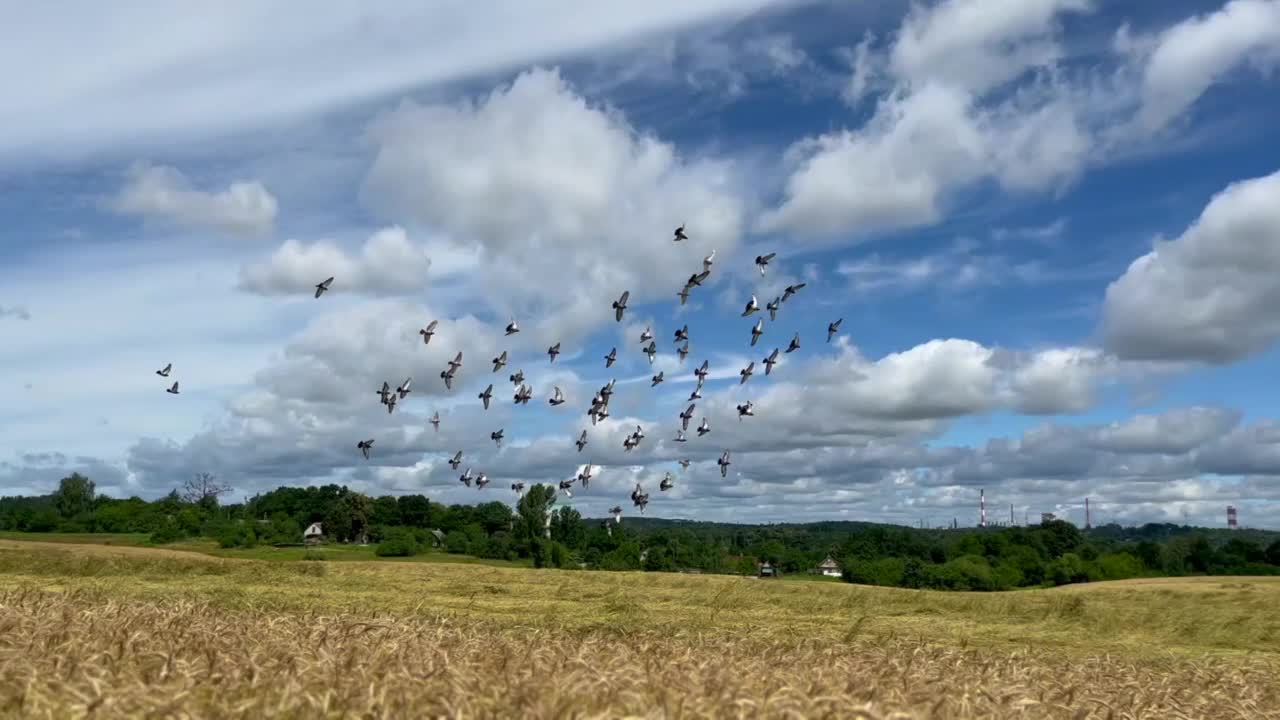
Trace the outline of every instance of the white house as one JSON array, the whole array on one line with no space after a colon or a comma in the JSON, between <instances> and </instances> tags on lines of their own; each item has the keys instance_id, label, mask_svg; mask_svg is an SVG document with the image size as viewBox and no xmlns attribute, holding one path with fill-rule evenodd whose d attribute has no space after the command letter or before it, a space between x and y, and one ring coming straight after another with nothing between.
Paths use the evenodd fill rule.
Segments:
<instances>
[{"instance_id":1,"label":"white house","mask_svg":"<svg viewBox=\"0 0 1280 720\"><path fill-rule=\"evenodd\" d=\"M816 566L815 572L824 576L833 577L841 577L841 571L838 563L828 555L824 561Z\"/></svg>"},{"instance_id":2,"label":"white house","mask_svg":"<svg viewBox=\"0 0 1280 720\"><path fill-rule=\"evenodd\" d=\"M323 535L321 523L317 522L307 527L304 533L304 544L309 545L317 544L323 539Z\"/></svg>"}]
</instances>

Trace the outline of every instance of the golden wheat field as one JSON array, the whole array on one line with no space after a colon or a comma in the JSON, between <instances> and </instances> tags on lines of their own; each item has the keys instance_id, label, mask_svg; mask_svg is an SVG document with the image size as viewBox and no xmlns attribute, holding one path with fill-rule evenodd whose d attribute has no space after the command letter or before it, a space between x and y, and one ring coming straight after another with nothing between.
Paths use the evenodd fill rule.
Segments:
<instances>
[{"instance_id":1,"label":"golden wheat field","mask_svg":"<svg viewBox=\"0 0 1280 720\"><path fill-rule=\"evenodd\" d=\"M1280 718L1280 578L1213 578L1115 583L998 594L950 594L844 585L691 575L533 570L452 564L377 562L274 562L225 559L163 550L0 541L0 712L4 717L307 718L614 718Z\"/></svg>"}]
</instances>

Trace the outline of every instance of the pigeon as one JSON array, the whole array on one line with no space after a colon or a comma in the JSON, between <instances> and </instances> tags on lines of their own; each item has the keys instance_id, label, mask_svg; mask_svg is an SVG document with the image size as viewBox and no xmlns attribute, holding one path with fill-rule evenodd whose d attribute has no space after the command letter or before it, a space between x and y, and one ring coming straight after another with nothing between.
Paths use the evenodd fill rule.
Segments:
<instances>
[{"instance_id":1,"label":"pigeon","mask_svg":"<svg viewBox=\"0 0 1280 720\"><path fill-rule=\"evenodd\" d=\"M688 399L690 401L694 401L698 400L702 398L700 391L702 387L701 384L698 384L691 393Z\"/></svg>"},{"instance_id":2,"label":"pigeon","mask_svg":"<svg viewBox=\"0 0 1280 720\"><path fill-rule=\"evenodd\" d=\"M559 491L563 492L566 496L572 498L571 488L574 481L575 480L572 479L568 480L563 480L559 482L558 487Z\"/></svg>"},{"instance_id":3,"label":"pigeon","mask_svg":"<svg viewBox=\"0 0 1280 720\"><path fill-rule=\"evenodd\" d=\"M759 318L751 331L751 346L755 346L759 338L763 333L763 318Z\"/></svg>"},{"instance_id":4,"label":"pigeon","mask_svg":"<svg viewBox=\"0 0 1280 720\"><path fill-rule=\"evenodd\" d=\"M740 385L745 383L753 373L754 367L754 361L751 361L748 365L740 371Z\"/></svg>"},{"instance_id":5,"label":"pigeon","mask_svg":"<svg viewBox=\"0 0 1280 720\"><path fill-rule=\"evenodd\" d=\"M179 384L176 380L171 387L165 391L171 394L179 394Z\"/></svg>"},{"instance_id":6,"label":"pigeon","mask_svg":"<svg viewBox=\"0 0 1280 720\"><path fill-rule=\"evenodd\" d=\"M529 386L522 384L515 394L515 403L527 405L530 399L532 399L532 391Z\"/></svg>"},{"instance_id":7,"label":"pigeon","mask_svg":"<svg viewBox=\"0 0 1280 720\"><path fill-rule=\"evenodd\" d=\"M755 263L759 270L761 276L765 275L767 264L775 257L776 253L770 253L766 255L757 256L755 259Z\"/></svg>"},{"instance_id":8,"label":"pigeon","mask_svg":"<svg viewBox=\"0 0 1280 720\"><path fill-rule=\"evenodd\" d=\"M623 445L624 451L629 452L638 445L638 442L633 435L629 435L624 438Z\"/></svg>"},{"instance_id":9,"label":"pigeon","mask_svg":"<svg viewBox=\"0 0 1280 720\"><path fill-rule=\"evenodd\" d=\"M721 457L717 462L720 467L720 470L722 477L727 477L728 466L731 464L730 459L730 450L725 450Z\"/></svg>"},{"instance_id":10,"label":"pigeon","mask_svg":"<svg viewBox=\"0 0 1280 720\"><path fill-rule=\"evenodd\" d=\"M508 336L519 332L519 328L516 321L513 317L510 322L505 329L505 335Z\"/></svg>"},{"instance_id":11,"label":"pigeon","mask_svg":"<svg viewBox=\"0 0 1280 720\"><path fill-rule=\"evenodd\" d=\"M670 489L674 486L674 480L670 472L666 472L659 486L660 490L664 492Z\"/></svg>"},{"instance_id":12,"label":"pigeon","mask_svg":"<svg viewBox=\"0 0 1280 720\"><path fill-rule=\"evenodd\" d=\"M454 359L448 362L450 375L463 365L463 354L460 350L456 355Z\"/></svg>"},{"instance_id":13,"label":"pigeon","mask_svg":"<svg viewBox=\"0 0 1280 720\"><path fill-rule=\"evenodd\" d=\"M675 442L687 442L687 438L683 430L677 430L674 439Z\"/></svg>"},{"instance_id":14,"label":"pigeon","mask_svg":"<svg viewBox=\"0 0 1280 720\"><path fill-rule=\"evenodd\" d=\"M524 379L524 375L522 370L518 370L510 376L509 375L509 380L515 385L519 385L523 383Z\"/></svg>"},{"instance_id":15,"label":"pigeon","mask_svg":"<svg viewBox=\"0 0 1280 720\"><path fill-rule=\"evenodd\" d=\"M640 337L640 341L642 344L652 340L654 336L651 330L651 326L646 326Z\"/></svg>"},{"instance_id":16,"label":"pigeon","mask_svg":"<svg viewBox=\"0 0 1280 720\"><path fill-rule=\"evenodd\" d=\"M828 328L828 332L827 341L829 343L833 336L837 333L842 322L842 318L829 324Z\"/></svg>"},{"instance_id":17,"label":"pigeon","mask_svg":"<svg viewBox=\"0 0 1280 720\"><path fill-rule=\"evenodd\" d=\"M703 261L703 277L709 274L710 269L711 269L716 252L714 249L710 254L704 257Z\"/></svg>"},{"instance_id":18,"label":"pigeon","mask_svg":"<svg viewBox=\"0 0 1280 720\"><path fill-rule=\"evenodd\" d=\"M438 432L440 421L440 417L438 411L435 411L429 421L434 427L434 431Z\"/></svg>"},{"instance_id":19,"label":"pigeon","mask_svg":"<svg viewBox=\"0 0 1280 720\"><path fill-rule=\"evenodd\" d=\"M662 370L651 378L651 387L655 387L660 384L664 381L664 373Z\"/></svg>"},{"instance_id":20,"label":"pigeon","mask_svg":"<svg viewBox=\"0 0 1280 720\"><path fill-rule=\"evenodd\" d=\"M617 301L613 302L612 306L615 311L615 318L617 322L621 322L627 307L627 302L629 298L629 291L624 291Z\"/></svg>"},{"instance_id":21,"label":"pigeon","mask_svg":"<svg viewBox=\"0 0 1280 720\"><path fill-rule=\"evenodd\" d=\"M589 487L589 483L592 477L592 466L588 463L577 475L576 479L580 482L583 489L587 489Z\"/></svg>"},{"instance_id":22,"label":"pigeon","mask_svg":"<svg viewBox=\"0 0 1280 720\"><path fill-rule=\"evenodd\" d=\"M794 336L785 352L790 353L800 348L799 333L798 335L798 331Z\"/></svg>"},{"instance_id":23,"label":"pigeon","mask_svg":"<svg viewBox=\"0 0 1280 720\"><path fill-rule=\"evenodd\" d=\"M682 430L688 431L687 430L697 404L692 402L679 416L682 424Z\"/></svg>"},{"instance_id":24,"label":"pigeon","mask_svg":"<svg viewBox=\"0 0 1280 720\"><path fill-rule=\"evenodd\" d=\"M451 385L454 374L451 370L441 371L440 376L444 381L447 389L451 390L453 385Z\"/></svg>"},{"instance_id":25,"label":"pigeon","mask_svg":"<svg viewBox=\"0 0 1280 720\"><path fill-rule=\"evenodd\" d=\"M646 506L647 506L648 502L649 495L647 493L636 496L634 503L640 510L642 514Z\"/></svg>"},{"instance_id":26,"label":"pigeon","mask_svg":"<svg viewBox=\"0 0 1280 720\"><path fill-rule=\"evenodd\" d=\"M511 489L516 492L518 496L522 496L524 489L524 483L521 482L511 483Z\"/></svg>"},{"instance_id":27,"label":"pigeon","mask_svg":"<svg viewBox=\"0 0 1280 720\"><path fill-rule=\"evenodd\" d=\"M706 379L709 369L709 361L704 360L704 363L699 368L694 370L694 375L698 377L700 381L704 381Z\"/></svg>"},{"instance_id":28,"label":"pigeon","mask_svg":"<svg viewBox=\"0 0 1280 720\"><path fill-rule=\"evenodd\" d=\"M315 286L316 289L314 297L317 299L325 292L329 289L334 279L333 275Z\"/></svg>"},{"instance_id":29,"label":"pigeon","mask_svg":"<svg viewBox=\"0 0 1280 720\"><path fill-rule=\"evenodd\" d=\"M467 468L462 474L459 478L459 481L466 485L467 487L471 487L472 477L470 468Z\"/></svg>"},{"instance_id":30,"label":"pigeon","mask_svg":"<svg viewBox=\"0 0 1280 720\"><path fill-rule=\"evenodd\" d=\"M766 308L769 312L771 321L776 321L777 313L779 309L781 300L776 296L773 300L767 303Z\"/></svg>"},{"instance_id":31,"label":"pigeon","mask_svg":"<svg viewBox=\"0 0 1280 720\"><path fill-rule=\"evenodd\" d=\"M557 406L565 402L561 389L555 385L553 397L548 400L549 404L553 406Z\"/></svg>"},{"instance_id":32,"label":"pigeon","mask_svg":"<svg viewBox=\"0 0 1280 720\"><path fill-rule=\"evenodd\" d=\"M799 289L803 288L808 284L803 282L802 282L797 284L787 286L784 290L781 301L785 302L789 297L797 293Z\"/></svg>"},{"instance_id":33,"label":"pigeon","mask_svg":"<svg viewBox=\"0 0 1280 720\"><path fill-rule=\"evenodd\" d=\"M616 381L616 379L611 379L609 383L602 387L600 393L606 404L611 397Z\"/></svg>"},{"instance_id":34,"label":"pigeon","mask_svg":"<svg viewBox=\"0 0 1280 720\"><path fill-rule=\"evenodd\" d=\"M499 429L499 430L492 432L490 436L492 440L494 440L498 447L500 448L503 437L503 430Z\"/></svg>"},{"instance_id":35,"label":"pigeon","mask_svg":"<svg viewBox=\"0 0 1280 720\"><path fill-rule=\"evenodd\" d=\"M391 393L390 384L384 381L383 386L376 392L380 397L380 402L384 405L388 403L388 398Z\"/></svg>"},{"instance_id":36,"label":"pigeon","mask_svg":"<svg viewBox=\"0 0 1280 720\"><path fill-rule=\"evenodd\" d=\"M404 399L409 394L412 378L409 377L399 386L396 389L400 399Z\"/></svg>"},{"instance_id":37,"label":"pigeon","mask_svg":"<svg viewBox=\"0 0 1280 720\"><path fill-rule=\"evenodd\" d=\"M606 519L601 522L601 526L606 532L609 537L613 536L612 535L612 524L609 519Z\"/></svg>"},{"instance_id":38,"label":"pigeon","mask_svg":"<svg viewBox=\"0 0 1280 720\"><path fill-rule=\"evenodd\" d=\"M759 310L758 302L756 296L752 295L743 312L741 317L746 317Z\"/></svg>"},{"instance_id":39,"label":"pigeon","mask_svg":"<svg viewBox=\"0 0 1280 720\"><path fill-rule=\"evenodd\" d=\"M620 523L621 520L622 510L621 506L615 506L609 510L610 514L613 515L614 521L616 523Z\"/></svg>"},{"instance_id":40,"label":"pigeon","mask_svg":"<svg viewBox=\"0 0 1280 720\"><path fill-rule=\"evenodd\" d=\"M605 356L606 368L609 368L616 360L616 347L611 349L610 353Z\"/></svg>"},{"instance_id":41,"label":"pigeon","mask_svg":"<svg viewBox=\"0 0 1280 720\"><path fill-rule=\"evenodd\" d=\"M163 369L156 371L156 374L162 377L168 377L170 373L172 368L172 364L168 363Z\"/></svg>"},{"instance_id":42,"label":"pigeon","mask_svg":"<svg viewBox=\"0 0 1280 720\"><path fill-rule=\"evenodd\" d=\"M451 466L453 470L457 470L461 462L463 454L460 449L448 462Z\"/></svg>"},{"instance_id":43,"label":"pigeon","mask_svg":"<svg viewBox=\"0 0 1280 720\"><path fill-rule=\"evenodd\" d=\"M683 327L675 331L673 342L689 341L688 332L688 327L686 323Z\"/></svg>"},{"instance_id":44,"label":"pigeon","mask_svg":"<svg viewBox=\"0 0 1280 720\"><path fill-rule=\"evenodd\" d=\"M637 442L645 437L645 435L640 425L637 425L635 431L632 435L637 441Z\"/></svg>"},{"instance_id":45,"label":"pigeon","mask_svg":"<svg viewBox=\"0 0 1280 720\"><path fill-rule=\"evenodd\" d=\"M775 348L770 355L764 358L763 362L766 368L766 376L770 374L773 367L778 361L779 348Z\"/></svg>"},{"instance_id":46,"label":"pigeon","mask_svg":"<svg viewBox=\"0 0 1280 720\"><path fill-rule=\"evenodd\" d=\"M650 364L654 362L657 351L655 342L651 340L647 346L643 350L647 356Z\"/></svg>"},{"instance_id":47,"label":"pigeon","mask_svg":"<svg viewBox=\"0 0 1280 720\"><path fill-rule=\"evenodd\" d=\"M689 345L687 341L684 345L679 348L677 348L677 352L680 362L683 363L687 357L689 350Z\"/></svg>"},{"instance_id":48,"label":"pigeon","mask_svg":"<svg viewBox=\"0 0 1280 720\"><path fill-rule=\"evenodd\" d=\"M579 452L583 450L586 445L588 441L587 436L587 430L583 429L578 439L575 443Z\"/></svg>"},{"instance_id":49,"label":"pigeon","mask_svg":"<svg viewBox=\"0 0 1280 720\"><path fill-rule=\"evenodd\" d=\"M710 426L708 420L704 417L701 424L698 426L697 430L699 437L706 435L710 432Z\"/></svg>"},{"instance_id":50,"label":"pigeon","mask_svg":"<svg viewBox=\"0 0 1280 720\"><path fill-rule=\"evenodd\" d=\"M428 344L433 336L437 327L438 321L432 320L426 327L419 330L419 334L423 337L424 346Z\"/></svg>"},{"instance_id":51,"label":"pigeon","mask_svg":"<svg viewBox=\"0 0 1280 720\"><path fill-rule=\"evenodd\" d=\"M689 297L690 286L687 285L682 288L682 290L677 294L680 299L680 303L682 306L686 304Z\"/></svg>"},{"instance_id":52,"label":"pigeon","mask_svg":"<svg viewBox=\"0 0 1280 720\"><path fill-rule=\"evenodd\" d=\"M697 286L701 286L702 282L710 275L709 269L702 272L691 275L685 286L691 288Z\"/></svg>"},{"instance_id":53,"label":"pigeon","mask_svg":"<svg viewBox=\"0 0 1280 720\"><path fill-rule=\"evenodd\" d=\"M475 479L475 482L477 489L482 489L490 482L486 474L482 473Z\"/></svg>"},{"instance_id":54,"label":"pigeon","mask_svg":"<svg viewBox=\"0 0 1280 720\"><path fill-rule=\"evenodd\" d=\"M675 229L673 236L673 242L677 242L688 239L684 229L684 224L682 224Z\"/></svg>"},{"instance_id":55,"label":"pigeon","mask_svg":"<svg viewBox=\"0 0 1280 720\"><path fill-rule=\"evenodd\" d=\"M548 348L548 354L552 363L560 353L560 342L555 343L555 344Z\"/></svg>"},{"instance_id":56,"label":"pigeon","mask_svg":"<svg viewBox=\"0 0 1280 720\"><path fill-rule=\"evenodd\" d=\"M689 459L682 459L678 461L682 468L687 470L691 462Z\"/></svg>"},{"instance_id":57,"label":"pigeon","mask_svg":"<svg viewBox=\"0 0 1280 720\"><path fill-rule=\"evenodd\" d=\"M478 396L483 402L484 408L488 410L492 396L493 385L490 383L483 392L479 393Z\"/></svg>"},{"instance_id":58,"label":"pigeon","mask_svg":"<svg viewBox=\"0 0 1280 720\"><path fill-rule=\"evenodd\" d=\"M374 443L373 439L359 441L356 448L360 449L365 459L368 460L370 456L370 452Z\"/></svg>"},{"instance_id":59,"label":"pigeon","mask_svg":"<svg viewBox=\"0 0 1280 720\"><path fill-rule=\"evenodd\" d=\"M497 372L506 365L508 357L507 351L504 350L501 354L492 360L493 366L493 372Z\"/></svg>"},{"instance_id":60,"label":"pigeon","mask_svg":"<svg viewBox=\"0 0 1280 720\"><path fill-rule=\"evenodd\" d=\"M744 404L737 405L737 409L740 422L744 416L754 416L753 404L749 401Z\"/></svg>"},{"instance_id":61,"label":"pigeon","mask_svg":"<svg viewBox=\"0 0 1280 720\"><path fill-rule=\"evenodd\" d=\"M388 394L386 405L388 414L391 414L394 410L395 406L397 402L397 394Z\"/></svg>"}]
</instances>

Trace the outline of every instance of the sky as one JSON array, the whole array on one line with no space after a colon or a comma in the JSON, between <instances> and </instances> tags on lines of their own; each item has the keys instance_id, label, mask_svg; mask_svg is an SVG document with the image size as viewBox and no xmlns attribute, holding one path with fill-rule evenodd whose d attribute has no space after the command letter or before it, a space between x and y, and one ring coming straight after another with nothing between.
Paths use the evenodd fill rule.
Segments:
<instances>
[{"instance_id":1,"label":"sky","mask_svg":"<svg viewBox=\"0 0 1280 720\"><path fill-rule=\"evenodd\" d=\"M652 493L647 516L741 522L861 520L917 525L977 525L981 492L993 522L1055 514L1082 525L1087 496L1095 523L1185 522L1222 527L1230 503L1245 526L1280 528L1280 420L1272 393L1280 319L1280 0L944 0L940 2L747 0L331 2L302 12L295 3L236 0L198 8L139 0L15 5L0 37L0 495L49 493L71 471L87 473L105 495L158 498L202 471L232 485L231 502L283 485L343 484L370 494L422 493L440 502L516 501L511 483L556 483L592 463L595 479L557 502L600 517L639 484ZM673 440L702 362L711 368L684 444ZM485 490L464 487L446 461L461 449L465 466L492 479ZM593 426L586 415L594 392L616 379L609 417ZM412 392L389 414L374 391L409 377ZM713 251L711 274L682 307L676 293ZM801 345L765 376L762 359L798 334ZM517 407L509 375L521 368L534 396ZM465 356L451 391L438 376L457 351ZM687 324L691 351L681 363L673 333ZM763 306L801 282L771 320ZM652 364L640 348L648 326L659 350ZM610 305L625 290L631 299L620 323ZM630 452L622 441L640 425L646 437ZM495 402L485 411L477 395L492 382ZM332 275L332 289L317 300L313 285ZM491 359L506 350L510 365L493 373ZM762 276L752 260L776 252ZM429 345L417 330L439 321ZM368 461L355 443L376 439ZM715 461L731 451L727 478ZM762 312L741 316L753 296Z\"/></svg>"}]
</instances>

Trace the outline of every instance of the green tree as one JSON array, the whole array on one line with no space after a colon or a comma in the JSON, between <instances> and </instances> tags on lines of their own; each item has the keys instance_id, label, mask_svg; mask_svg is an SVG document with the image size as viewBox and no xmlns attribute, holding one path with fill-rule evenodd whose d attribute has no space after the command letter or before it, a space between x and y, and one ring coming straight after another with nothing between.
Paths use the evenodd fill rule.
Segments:
<instances>
[{"instance_id":1,"label":"green tree","mask_svg":"<svg viewBox=\"0 0 1280 720\"><path fill-rule=\"evenodd\" d=\"M417 528L430 528L431 504L427 498L419 494L401 495L398 500L400 519L404 525Z\"/></svg>"},{"instance_id":2,"label":"green tree","mask_svg":"<svg viewBox=\"0 0 1280 720\"><path fill-rule=\"evenodd\" d=\"M555 493L553 488L547 485L536 484L526 490L517 507L517 515L514 530L518 552L523 556L539 556L535 553L545 536L545 530L549 512L555 500Z\"/></svg>"},{"instance_id":3,"label":"green tree","mask_svg":"<svg viewBox=\"0 0 1280 720\"><path fill-rule=\"evenodd\" d=\"M585 540L586 533L580 513L574 508L569 506L562 506L551 513L551 538L555 541L559 542L570 548L581 548Z\"/></svg>"},{"instance_id":4,"label":"green tree","mask_svg":"<svg viewBox=\"0 0 1280 720\"><path fill-rule=\"evenodd\" d=\"M54 507L62 518L69 519L92 509L95 495L95 482L77 472L60 480L58 489L54 492L52 500Z\"/></svg>"}]
</instances>

